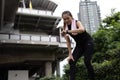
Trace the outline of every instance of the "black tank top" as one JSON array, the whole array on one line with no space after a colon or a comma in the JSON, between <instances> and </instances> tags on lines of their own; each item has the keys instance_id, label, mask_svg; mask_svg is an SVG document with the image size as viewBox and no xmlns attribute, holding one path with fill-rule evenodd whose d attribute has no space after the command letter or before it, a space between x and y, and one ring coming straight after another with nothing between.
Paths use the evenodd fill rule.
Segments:
<instances>
[{"instance_id":1,"label":"black tank top","mask_svg":"<svg viewBox=\"0 0 120 80\"><path fill-rule=\"evenodd\" d=\"M92 37L85 31L83 33L79 33L76 35L72 35L70 32L69 35L75 40L76 44L84 45L85 43L89 41L93 41ZM71 25L68 25L68 30L71 30ZM77 22L77 21L76 20L76 22Z\"/></svg>"}]
</instances>

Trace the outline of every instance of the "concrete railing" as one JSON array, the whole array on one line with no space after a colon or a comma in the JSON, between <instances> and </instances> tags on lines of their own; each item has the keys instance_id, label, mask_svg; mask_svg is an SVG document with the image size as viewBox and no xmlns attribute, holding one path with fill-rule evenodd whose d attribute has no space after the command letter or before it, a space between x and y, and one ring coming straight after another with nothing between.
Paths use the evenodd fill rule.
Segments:
<instances>
[{"instance_id":1,"label":"concrete railing","mask_svg":"<svg viewBox=\"0 0 120 80\"><path fill-rule=\"evenodd\" d=\"M35 41L41 41L54 42L59 42L58 37L56 36L42 35L36 35L22 34L0 34L0 40L22 40Z\"/></svg>"},{"instance_id":2,"label":"concrete railing","mask_svg":"<svg viewBox=\"0 0 120 80\"><path fill-rule=\"evenodd\" d=\"M55 43L53 44L57 43L59 47L67 47L66 42L66 40L62 37L57 36L45 35L38 35L24 34L11 34L5 33L7 34L3 33L5 34L1 33L0 36L0 41L3 42L8 42L6 41L10 42L9 41L15 42L13 41L21 43L20 42L20 41L25 42L23 43L32 42L41 42L42 43L43 42L47 44L48 43ZM74 45L74 43L72 39L71 38L72 48Z\"/></svg>"},{"instance_id":3,"label":"concrete railing","mask_svg":"<svg viewBox=\"0 0 120 80\"><path fill-rule=\"evenodd\" d=\"M39 10L26 8L18 8L17 14L18 13L25 13L38 15L40 14L41 15L52 15L53 13L54 12L43 10Z\"/></svg>"}]
</instances>

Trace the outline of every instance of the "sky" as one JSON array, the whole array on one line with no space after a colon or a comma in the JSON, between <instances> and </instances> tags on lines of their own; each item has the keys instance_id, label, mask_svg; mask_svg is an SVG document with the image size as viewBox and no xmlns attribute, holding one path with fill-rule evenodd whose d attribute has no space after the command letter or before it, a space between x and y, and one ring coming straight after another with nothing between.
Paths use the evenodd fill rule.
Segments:
<instances>
[{"instance_id":1,"label":"sky","mask_svg":"<svg viewBox=\"0 0 120 80\"><path fill-rule=\"evenodd\" d=\"M72 14L75 19L78 19L77 15L79 11L79 6L80 0L50 0L58 4L58 6L55 11L53 15L58 16L62 17L61 16L62 12L66 10L72 11L71 12ZM90 0L93 1L97 1L97 5L100 7L101 19L103 19L107 16L111 14L111 9L115 8L116 10L114 11L118 12L116 11L120 11L120 6L119 8L120 2L120 0ZM66 59L60 62L60 72L62 76L63 73L63 67L66 63L67 65L67 60ZM62 22L60 22L59 26L62 26Z\"/></svg>"},{"instance_id":2,"label":"sky","mask_svg":"<svg viewBox=\"0 0 120 80\"><path fill-rule=\"evenodd\" d=\"M61 16L61 15L64 10L68 10L72 12L70 13L72 13L74 18L77 19L77 14L79 11L79 6L80 0L51 0L58 4L58 6L55 11L54 14L54 15ZM101 18L103 19L104 18L111 13L111 9L114 8L117 10L115 11L120 11L120 6L119 8L120 2L120 0L90 0L93 1L97 1L98 6L100 6Z\"/></svg>"}]
</instances>

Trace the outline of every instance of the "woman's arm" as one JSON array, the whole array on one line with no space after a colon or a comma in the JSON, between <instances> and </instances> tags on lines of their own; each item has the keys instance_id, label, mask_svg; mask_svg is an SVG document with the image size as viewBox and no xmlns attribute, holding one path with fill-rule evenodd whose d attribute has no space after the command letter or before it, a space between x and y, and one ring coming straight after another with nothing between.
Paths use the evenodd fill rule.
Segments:
<instances>
[{"instance_id":1,"label":"woman's arm","mask_svg":"<svg viewBox=\"0 0 120 80\"><path fill-rule=\"evenodd\" d=\"M66 26L66 23L64 21L63 28L63 29L61 33L64 38L65 38L68 49L70 55L71 53L71 41L70 43L69 33L68 35L65 31L67 30L65 30Z\"/></svg>"},{"instance_id":2,"label":"woman's arm","mask_svg":"<svg viewBox=\"0 0 120 80\"><path fill-rule=\"evenodd\" d=\"M72 54L71 50L72 52L71 46L71 42L69 36L69 34L67 34L65 28L66 28L66 24L64 23L63 29L61 33L62 35L66 40L66 42L69 54L68 55L68 62L71 58L74 62L74 59L72 55Z\"/></svg>"},{"instance_id":3,"label":"woman's arm","mask_svg":"<svg viewBox=\"0 0 120 80\"><path fill-rule=\"evenodd\" d=\"M71 42L68 34L66 34L65 37L68 49L69 53L68 58L68 62L71 58L74 62L74 59L72 55Z\"/></svg>"},{"instance_id":4,"label":"woman's arm","mask_svg":"<svg viewBox=\"0 0 120 80\"><path fill-rule=\"evenodd\" d=\"M71 42L68 34L67 34L63 37L65 37L67 46L68 47L69 55L71 55Z\"/></svg>"}]
</instances>

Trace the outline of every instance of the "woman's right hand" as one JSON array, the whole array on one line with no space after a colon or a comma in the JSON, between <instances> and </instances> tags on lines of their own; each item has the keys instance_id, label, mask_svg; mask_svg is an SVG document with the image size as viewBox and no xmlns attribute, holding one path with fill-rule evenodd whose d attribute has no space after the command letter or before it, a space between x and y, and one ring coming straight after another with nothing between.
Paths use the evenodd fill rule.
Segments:
<instances>
[{"instance_id":1,"label":"woman's right hand","mask_svg":"<svg viewBox=\"0 0 120 80\"><path fill-rule=\"evenodd\" d=\"M71 53L67 58L68 63L71 59L72 60L74 61L73 55Z\"/></svg>"}]
</instances>

